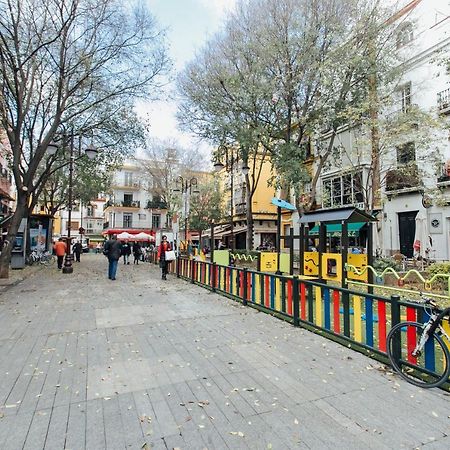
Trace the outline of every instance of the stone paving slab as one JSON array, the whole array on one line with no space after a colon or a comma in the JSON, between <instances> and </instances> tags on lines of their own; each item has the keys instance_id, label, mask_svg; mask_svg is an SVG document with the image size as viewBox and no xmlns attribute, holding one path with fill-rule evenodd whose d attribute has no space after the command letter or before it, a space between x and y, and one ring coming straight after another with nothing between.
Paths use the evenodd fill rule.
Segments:
<instances>
[{"instance_id":1,"label":"stone paving slab","mask_svg":"<svg viewBox=\"0 0 450 450\"><path fill-rule=\"evenodd\" d=\"M423 390L407 384L378 363L333 342L188 283L171 276L167 282L160 280L158 267L147 264L120 266L115 283L106 278L106 261L103 256L88 254L76 265L72 275L65 275L53 268L40 268L14 275L13 282L3 284L0 299L0 449L332 449L450 449L450 395L439 390Z\"/></svg>"}]
</instances>

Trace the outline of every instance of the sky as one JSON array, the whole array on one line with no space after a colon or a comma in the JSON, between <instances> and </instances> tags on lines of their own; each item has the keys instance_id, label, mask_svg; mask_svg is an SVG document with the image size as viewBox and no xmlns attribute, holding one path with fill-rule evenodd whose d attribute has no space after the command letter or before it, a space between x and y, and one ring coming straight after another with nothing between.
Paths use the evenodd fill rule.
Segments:
<instances>
[{"instance_id":1,"label":"sky","mask_svg":"<svg viewBox=\"0 0 450 450\"><path fill-rule=\"evenodd\" d=\"M234 7L235 0L147 0L150 9L161 28L166 29L170 56L173 62L173 78L183 69L184 65L193 58L197 50L201 48L203 44L219 30L227 12ZM170 95L170 91L174 92L175 86L174 81L166 89L165 98L155 102L147 103L139 103L136 107L138 114L147 116L150 120L150 132L152 137L163 140L174 140L187 149L195 147L205 154L209 154L210 146L207 142L199 142L197 138L178 129L176 117L177 104L175 99Z\"/></svg>"}]
</instances>

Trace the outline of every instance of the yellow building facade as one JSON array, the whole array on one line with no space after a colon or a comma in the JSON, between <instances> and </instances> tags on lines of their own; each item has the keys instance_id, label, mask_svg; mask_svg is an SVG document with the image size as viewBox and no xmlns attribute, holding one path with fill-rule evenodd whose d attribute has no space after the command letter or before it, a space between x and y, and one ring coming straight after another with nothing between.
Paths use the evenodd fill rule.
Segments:
<instances>
[{"instance_id":1,"label":"yellow building facade","mask_svg":"<svg viewBox=\"0 0 450 450\"><path fill-rule=\"evenodd\" d=\"M247 190L242 163L237 156L236 151L230 151L222 168L216 173L216 177L224 194L224 205L228 216L232 218L233 227L230 220L217 228L214 238L222 240L227 248L246 249L247 219ZM275 187L270 184L273 174L270 158L259 153L257 158L248 160L248 174L250 182L250 189L254 191L252 198L253 238L253 249L267 249L276 247L277 217L276 207L271 202L273 198L277 196Z\"/></svg>"}]
</instances>

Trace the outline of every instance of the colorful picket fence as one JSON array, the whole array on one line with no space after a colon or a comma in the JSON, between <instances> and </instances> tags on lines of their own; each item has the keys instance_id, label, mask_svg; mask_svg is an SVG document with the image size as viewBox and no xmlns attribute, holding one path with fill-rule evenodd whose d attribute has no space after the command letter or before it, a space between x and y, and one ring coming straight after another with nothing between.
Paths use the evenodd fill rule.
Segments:
<instances>
[{"instance_id":1,"label":"colorful picket fence","mask_svg":"<svg viewBox=\"0 0 450 450\"><path fill-rule=\"evenodd\" d=\"M293 277L261 272L184 258L179 258L172 270L180 277L254 307L265 310L291 322L296 326L302 325L319 331L335 340L340 341L364 351L370 356L385 360L386 354L387 335L391 327L397 323L405 320L423 323L428 320L422 308L414 303L403 301L396 295L389 298L328 285ZM406 341L407 348L415 348L415 334L407 334ZM435 362L430 357L426 369L433 372ZM409 362L414 364L414 360L409 357Z\"/></svg>"}]
</instances>

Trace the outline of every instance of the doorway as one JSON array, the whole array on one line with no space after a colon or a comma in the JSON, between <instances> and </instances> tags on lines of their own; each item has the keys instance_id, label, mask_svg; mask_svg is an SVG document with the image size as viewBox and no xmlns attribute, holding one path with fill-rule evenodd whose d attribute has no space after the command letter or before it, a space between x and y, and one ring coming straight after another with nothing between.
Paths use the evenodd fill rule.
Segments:
<instances>
[{"instance_id":1,"label":"doorway","mask_svg":"<svg viewBox=\"0 0 450 450\"><path fill-rule=\"evenodd\" d=\"M413 258L413 246L416 226L415 221L416 216L419 211L412 211L406 212L398 213L399 226L400 248L400 253L409 258Z\"/></svg>"}]
</instances>

